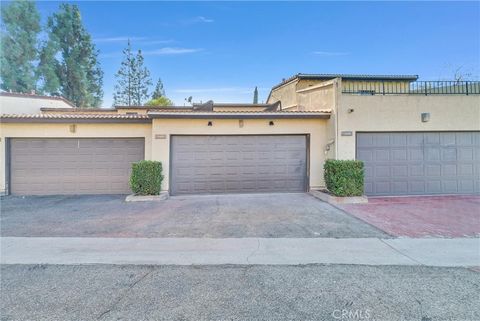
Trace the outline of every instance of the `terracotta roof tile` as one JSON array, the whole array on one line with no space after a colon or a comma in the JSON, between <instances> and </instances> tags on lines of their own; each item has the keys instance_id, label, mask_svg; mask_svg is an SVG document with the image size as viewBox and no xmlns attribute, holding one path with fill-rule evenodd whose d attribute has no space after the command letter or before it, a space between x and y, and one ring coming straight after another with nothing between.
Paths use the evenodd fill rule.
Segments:
<instances>
[{"instance_id":1,"label":"terracotta roof tile","mask_svg":"<svg viewBox=\"0 0 480 321\"><path fill-rule=\"evenodd\" d=\"M237 110L227 111L204 111L200 110L196 111L188 110L186 111L182 110L156 111L152 111L147 114L172 114L176 113L189 114L312 114L327 113L331 113L331 109L322 109L324 110L306 111L261 111L263 110L257 111L241 111Z\"/></svg>"},{"instance_id":2,"label":"terracotta roof tile","mask_svg":"<svg viewBox=\"0 0 480 321\"><path fill-rule=\"evenodd\" d=\"M0 118L5 119L149 119L148 115L142 114L134 114L136 115L128 114L90 114L86 113L72 114L51 114L46 113L42 114L1 114Z\"/></svg>"}]
</instances>

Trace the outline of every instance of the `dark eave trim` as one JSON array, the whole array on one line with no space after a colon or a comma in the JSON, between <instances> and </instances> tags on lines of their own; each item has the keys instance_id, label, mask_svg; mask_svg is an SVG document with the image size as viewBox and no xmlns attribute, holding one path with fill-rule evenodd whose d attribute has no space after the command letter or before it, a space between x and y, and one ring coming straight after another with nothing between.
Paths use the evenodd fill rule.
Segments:
<instances>
[{"instance_id":1,"label":"dark eave trim","mask_svg":"<svg viewBox=\"0 0 480 321\"><path fill-rule=\"evenodd\" d=\"M223 114L217 114L214 113L210 114L202 114L194 115L190 114L186 115L178 114L149 114L150 117L155 119L329 119L331 114L321 114L323 113L315 114L274 114L270 115L266 114L257 115L253 114L233 114L229 115Z\"/></svg>"},{"instance_id":2,"label":"dark eave trim","mask_svg":"<svg viewBox=\"0 0 480 321\"><path fill-rule=\"evenodd\" d=\"M419 76L417 75L384 75L344 74L305 74L299 73L272 87L271 92L276 89L288 84L296 80L306 79L323 80L329 80L337 78L341 78L347 80L358 80L367 81L371 80L384 81L414 81L418 80Z\"/></svg>"}]
</instances>

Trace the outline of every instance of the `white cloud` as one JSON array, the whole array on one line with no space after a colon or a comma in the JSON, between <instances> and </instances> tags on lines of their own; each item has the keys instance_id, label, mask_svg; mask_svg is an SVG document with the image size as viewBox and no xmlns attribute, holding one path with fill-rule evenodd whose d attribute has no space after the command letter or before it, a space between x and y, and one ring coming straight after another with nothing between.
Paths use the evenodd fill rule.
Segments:
<instances>
[{"instance_id":1,"label":"white cloud","mask_svg":"<svg viewBox=\"0 0 480 321\"><path fill-rule=\"evenodd\" d=\"M213 19L205 17L206 16L197 16L192 18L179 21L180 24L189 25L203 23L213 23L214 21Z\"/></svg>"},{"instance_id":2,"label":"white cloud","mask_svg":"<svg viewBox=\"0 0 480 321\"><path fill-rule=\"evenodd\" d=\"M148 55L152 56L165 55L177 55L194 53L199 52L205 50L202 48L183 48L167 47L163 47L165 48L161 48L152 50L148 50L142 51L143 55L148 56Z\"/></svg>"},{"instance_id":3,"label":"white cloud","mask_svg":"<svg viewBox=\"0 0 480 321\"><path fill-rule=\"evenodd\" d=\"M313 54L323 56L345 56L351 54L348 52L340 52L322 51L314 51Z\"/></svg>"},{"instance_id":4,"label":"white cloud","mask_svg":"<svg viewBox=\"0 0 480 321\"><path fill-rule=\"evenodd\" d=\"M177 55L190 54L200 52L204 50L203 48L183 48L167 47L157 49L149 50L142 50L143 56L156 56ZM102 58L114 58L122 56L123 52L119 51L118 52L102 53L99 56ZM136 52L136 50L133 51Z\"/></svg>"},{"instance_id":5,"label":"white cloud","mask_svg":"<svg viewBox=\"0 0 480 321\"><path fill-rule=\"evenodd\" d=\"M208 18L207 18L203 16L198 16L192 20L194 20L194 22L213 23L214 21L215 20Z\"/></svg>"},{"instance_id":6,"label":"white cloud","mask_svg":"<svg viewBox=\"0 0 480 321\"><path fill-rule=\"evenodd\" d=\"M170 39L165 40L157 39L153 39L146 37L137 37L121 36L117 36L115 37L104 37L94 38L93 41L97 43L122 43L126 44L128 40L134 45L146 45L165 44L172 43L175 41Z\"/></svg>"},{"instance_id":7,"label":"white cloud","mask_svg":"<svg viewBox=\"0 0 480 321\"><path fill-rule=\"evenodd\" d=\"M174 40L170 39L166 40L147 40L138 42L139 44L146 45L164 44L172 43L175 42Z\"/></svg>"}]
</instances>

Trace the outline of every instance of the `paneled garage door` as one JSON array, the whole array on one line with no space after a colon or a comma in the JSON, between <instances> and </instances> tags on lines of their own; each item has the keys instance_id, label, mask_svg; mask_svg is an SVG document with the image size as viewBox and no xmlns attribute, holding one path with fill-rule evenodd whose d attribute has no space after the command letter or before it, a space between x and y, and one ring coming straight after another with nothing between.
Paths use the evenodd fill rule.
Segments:
<instances>
[{"instance_id":1,"label":"paneled garage door","mask_svg":"<svg viewBox=\"0 0 480 321\"><path fill-rule=\"evenodd\" d=\"M173 136L171 143L171 194L231 193L272 192L301 192L306 190L307 156L307 141L305 135L281 135L277 136Z\"/></svg>"},{"instance_id":2,"label":"paneled garage door","mask_svg":"<svg viewBox=\"0 0 480 321\"><path fill-rule=\"evenodd\" d=\"M367 195L418 195L441 194L463 194L480 193L480 132L410 132L408 133L357 133L357 159L365 161L365 191Z\"/></svg>"},{"instance_id":3,"label":"paneled garage door","mask_svg":"<svg viewBox=\"0 0 480 321\"><path fill-rule=\"evenodd\" d=\"M11 193L15 195L87 194L121 194L130 193L129 182L129 177L131 169L131 163L144 159L144 138L114 139L103 139L98 138L88 139L34 139L12 138L10 145L11 161L10 159Z\"/></svg>"}]
</instances>

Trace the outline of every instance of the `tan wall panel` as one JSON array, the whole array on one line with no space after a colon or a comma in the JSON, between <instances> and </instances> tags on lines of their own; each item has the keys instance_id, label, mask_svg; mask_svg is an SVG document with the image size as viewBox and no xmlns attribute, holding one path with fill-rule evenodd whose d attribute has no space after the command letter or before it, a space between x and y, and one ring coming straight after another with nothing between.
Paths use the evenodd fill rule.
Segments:
<instances>
[{"instance_id":1,"label":"tan wall panel","mask_svg":"<svg viewBox=\"0 0 480 321\"><path fill-rule=\"evenodd\" d=\"M310 188L318 188L324 186L323 175L323 165L325 158L324 149L327 141L326 132L326 120L318 119L304 119L290 120L286 119L274 120L275 126L269 126L269 119L244 120L244 126L239 128L239 120L210 120L214 123L212 127L207 126L208 120L194 120L184 119L180 120L166 119L153 119L153 136L162 137L161 139L153 139L152 144L152 159L161 161L163 165L165 178L162 184L162 189L167 191L169 184L170 142L170 135L258 135L267 134L271 135L278 134L310 134Z\"/></svg>"},{"instance_id":2,"label":"tan wall panel","mask_svg":"<svg viewBox=\"0 0 480 321\"><path fill-rule=\"evenodd\" d=\"M302 111L314 111L319 110L332 109L335 107L334 104L335 86L333 82L329 82L331 83L320 86L322 87L317 86L313 88L297 92L298 105L298 109Z\"/></svg>"},{"instance_id":3,"label":"tan wall panel","mask_svg":"<svg viewBox=\"0 0 480 321\"><path fill-rule=\"evenodd\" d=\"M72 108L72 106L68 104L64 101L59 99L47 99L24 97L18 97L0 96L0 114L41 114L41 108Z\"/></svg>"},{"instance_id":4,"label":"tan wall panel","mask_svg":"<svg viewBox=\"0 0 480 321\"><path fill-rule=\"evenodd\" d=\"M126 109L122 108L120 109L116 109L118 110L114 113L122 114L131 113L143 114L147 114L148 110L146 107L145 109L139 108L132 108Z\"/></svg>"},{"instance_id":5,"label":"tan wall panel","mask_svg":"<svg viewBox=\"0 0 480 321\"><path fill-rule=\"evenodd\" d=\"M342 84L345 89L349 91L368 90L374 91L377 93L383 93L383 91L388 92L397 92L404 93L408 92L409 88L410 81L371 81L349 80L342 80Z\"/></svg>"},{"instance_id":6,"label":"tan wall panel","mask_svg":"<svg viewBox=\"0 0 480 321\"><path fill-rule=\"evenodd\" d=\"M48 124L26 123L1 123L0 128L1 141L0 150L0 191L5 192L5 138L10 137L23 137L27 138L32 137L47 138L45 137L56 138L77 138L100 137L143 137L145 140L145 159L151 159L151 151L152 135L151 124L107 124L103 123L93 124L76 124L76 133L71 133L69 128L70 124Z\"/></svg>"},{"instance_id":7,"label":"tan wall panel","mask_svg":"<svg viewBox=\"0 0 480 321\"><path fill-rule=\"evenodd\" d=\"M297 106L296 89L297 91L296 80L272 91L267 103L271 104L281 100L282 104L282 108L288 108L293 105Z\"/></svg>"},{"instance_id":8,"label":"tan wall panel","mask_svg":"<svg viewBox=\"0 0 480 321\"><path fill-rule=\"evenodd\" d=\"M338 137L337 146L339 159L355 159L355 132L360 131L469 131L480 130L480 95L432 95L428 96L418 95L389 95L363 96L342 94L340 100L337 113L339 118ZM423 123L420 116L425 112L430 113L430 121ZM353 136L341 136L341 131L353 131ZM348 109L354 109L354 113L348 113Z\"/></svg>"}]
</instances>

